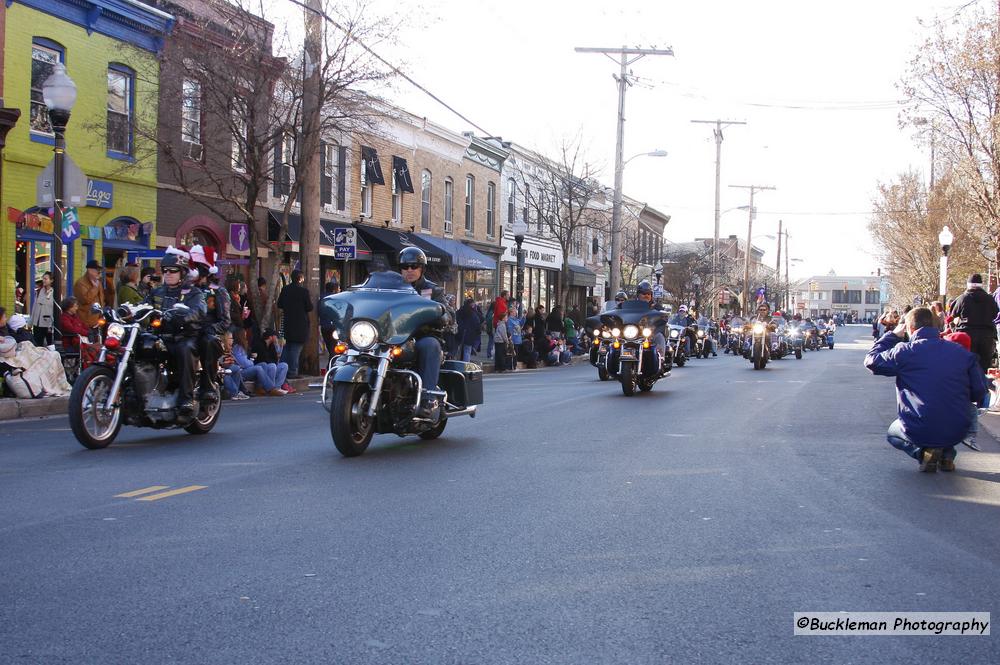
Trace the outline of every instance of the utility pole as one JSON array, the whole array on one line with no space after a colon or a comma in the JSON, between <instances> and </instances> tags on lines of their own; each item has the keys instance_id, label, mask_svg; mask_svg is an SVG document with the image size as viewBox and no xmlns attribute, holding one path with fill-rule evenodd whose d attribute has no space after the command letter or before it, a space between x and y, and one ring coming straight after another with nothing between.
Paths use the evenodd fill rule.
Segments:
<instances>
[{"instance_id":1,"label":"utility pole","mask_svg":"<svg viewBox=\"0 0 1000 665\"><path fill-rule=\"evenodd\" d=\"M785 267L786 289L786 309L791 306L791 288L789 271L790 251L788 247L788 231L786 226L785 233Z\"/></svg>"},{"instance_id":2,"label":"utility pole","mask_svg":"<svg viewBox=\"0 0 1000 665\"><path fill-rule=\"evenodd\" d=\"M302 224L299 249L300 264L310 297L315 301L320 296L320 210L321 206L320 177L321 76L323 52L323 21L320 0L308 0L304 13L305 27L302 112L303 124L300 139L299 171L295 176L302 179ZM300 374L315 375L319 374L317 341L315 337L306 340L302 353ZM318 328L315 308L309 315L310 325L308 330L314 335Z\"/></svg>"},{"instance_id":3,"label":"utility pole","mask_svg":"<svg viewBox=\"0 0 1000 665\"><path fill-rule=\"evenodd\" d=\"M618 111L615 162L615 179L611 228L610 291L612 298L620 288L621 233L622 229L621 221L622 209L624 159L623 154L625 94L627 86L632 84L629 80L628 66L648 55L674 55L672 48L657 49L629 48L624 46L620 48L577 47L573 50L579 53L600 53L619 64L620 70L618 75L614 77L618 86ZM617 61L612 54L618 57Z\"/></svg>"},{"instance_id":4,"label":"utility pole","mask_svg":"<svg viewBox=\"0 0 1000 665\"><path fill-rule=\"evenodd\" d=\"M744 282L742 296L742 315L747 317L748 311L749 289L750 263L752 243L752 225L755 214L754 203L755 194L757 191L772 190L777 189L773 186L749 185L730 185L731 188L750 189L750 198L748 214L748 224L747 243L745 251Z\"/></svg>"},{"instance_id":5,"label":"utility pole","mask_svg":"<svg viewBox=\"0 0 1000 665\"><path fill-rule=\"evenodd\" d=\"M776 271L776 285L780 285L781 271L781 255L782 233L782 220L779 220L779 226L777 236L777 248ZM777 299L781 299L781 289L777 289Z\"/></svg>"},{"instance_id":6,"label":"utility pole","mask_svg":"<svg viewBox=\"0 0 1000 665\"><path fill-rule=\"evenodd\" d=\"M720 119L714 120L692 120L691 123L702 124L715 124L713 131L716 145L715 180L715 199L714 236L712 262L712 289L713 293L712 302L713 317L718 318L718 292L719 288L718 279L719 249L718 251L720 229L721 211L720 199L721 195L721 149L723 138L722 127L732 125L745 125L745 122L737 121L724 121Z\"/></svg>"}]
</instances>

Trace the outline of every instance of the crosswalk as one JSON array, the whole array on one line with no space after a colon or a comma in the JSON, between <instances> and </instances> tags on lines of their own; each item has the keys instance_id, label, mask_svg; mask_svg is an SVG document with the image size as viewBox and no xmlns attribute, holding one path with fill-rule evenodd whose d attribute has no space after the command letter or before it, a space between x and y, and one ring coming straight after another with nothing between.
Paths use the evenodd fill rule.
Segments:
<instances>
[{"instance_id":1,"label":"crosswalk","mask_svg":"<svg viewBox=\"0 0 1000 665\"><path fill-rule=\"evenodd\" d=\"M191 485L173 489L168 485L156 485L148 487L129 491L114 495L117 498L132 499L139 501L152 502L201 490L206 489L208 486L198 485Z\"/></svg>"}]
</instances>

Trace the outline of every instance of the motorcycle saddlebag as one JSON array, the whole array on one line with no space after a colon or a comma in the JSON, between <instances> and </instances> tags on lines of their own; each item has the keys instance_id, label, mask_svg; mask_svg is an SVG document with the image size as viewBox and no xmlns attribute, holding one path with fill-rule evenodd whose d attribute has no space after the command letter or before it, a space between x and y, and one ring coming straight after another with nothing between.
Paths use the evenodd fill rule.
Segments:
<instances>
[{"instance_id":1,"label":"motorcycle saddlebag","mask_svg":"<svg viewBox=\"0 0 1000 665\"><path fill-rule=\"evenodd\" d=\"M440 387L448 392L448 401L460 407L465 407L482 404L484 400L483 383L483 374L481 369L477 364L450 360L444 362L441 369L439 381Z\"/></svg>"}]
</instances>

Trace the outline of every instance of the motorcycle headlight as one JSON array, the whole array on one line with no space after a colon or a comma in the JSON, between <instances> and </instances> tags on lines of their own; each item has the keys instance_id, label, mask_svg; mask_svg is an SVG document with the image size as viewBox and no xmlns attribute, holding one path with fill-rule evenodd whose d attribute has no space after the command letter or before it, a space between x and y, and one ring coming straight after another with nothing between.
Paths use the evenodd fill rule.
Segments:
<instances>
[{"instance_id":1,"label":"motorcycle headlight","mask_svg":"<svg viewBox=\"0 0 1000 665\"><path fill-rule=\"evenodd\" d=\"M621 334L621 330L617 328L613 328L611 331L611 335L615 337L619 337Z\"/></svg>"},{"instance_id":2,"label":"motorcycle headlight","mask_svg":"<svg viewBox=\"0 0 1000 665\"><path fill-rule=\"evenodd\" d=\"M674 339L678 338L679 334L677 330L671 330L670 333L670 339Z\"/></svg>"},{"instance_id":3,"label":"motorcycle headlight","mask_svg":"<svg viewBox=\"0 0 1000 665\"><path fill-rule=\"evenodd\" d=\"M699 330L697 334L699 338L700 337L704 337L705 333L703 332L705 331Z\"/></svg>"},{"instance_id":4,"label":"motorcycle headlight","mask_svg":"<svg viewBox=\"0 0 1000 665\"><path fill-rule=\"evenodd\" d=\"M609 331L605 330L601 332L601 334L602 338L606 339L610 339L612 335Z\"/></svg>"},{"instance_id":5,"label":"motorcycle headlight","mask_svg":"<svg viewBox=\"0 0 1000 665\"><path fill-rule=\"evenodd\" d=\"M755 324L752 329L754 334L761 334L763 333L765 329L763 325L759 323Z\"/></svg>"},{"instance_id":6,"label":"motorcycle headlight","mask_svg":"<svg viewBox=\"0 0 1000 665\"><path fill-rule=\"evenodd\" d=\"M124 336L125 330L124 324L116 323L111 323L107 329L107 336L115 338L120 339Z\"/></svg>"},{"instance_id":7,"label":"motorcycle headlight","mask_svg":"<svg viewBox=\"0 0 1000 665\"><path fill-rule=\"evenodd\" d=\"M798 331L793 329L794 330L789 331L788 334L791 337L796 337L800 334L799 333Z\"/></svg>"},{"instance_id":8,"label":"motorcycle headlight","mask_svg":"<svg viewBox=\"0 0 1000 665\"><path fill-rule=\"evenodd\" d=\"M652 328L647 327L642 329L642 334L644 337L648 337L652 336L653 332Z\"/></svg>"},{"instance_id":9,"label":"motorcycle headlight","mask_svg":"<svg viewBox=\"0 0 1000 665\"><path fill-rule=\"evenodd\" d=\"M350 341L353 346L360 350L365 350L371 348L376 342L378 337L376 328L369 321L358 321L351 326L350 333Z\"/></svg>"},{"instance_id":10,"label":"motorcycle headlight","mask_svg":"<svg viewBox=\"0 0 1000 665\"><path fill-rule=\"evenodd\" d=\"M635 325L625 325L623 333L626 339L636 339L639 335L639 328Z\"/></svg>"}]
</instances>

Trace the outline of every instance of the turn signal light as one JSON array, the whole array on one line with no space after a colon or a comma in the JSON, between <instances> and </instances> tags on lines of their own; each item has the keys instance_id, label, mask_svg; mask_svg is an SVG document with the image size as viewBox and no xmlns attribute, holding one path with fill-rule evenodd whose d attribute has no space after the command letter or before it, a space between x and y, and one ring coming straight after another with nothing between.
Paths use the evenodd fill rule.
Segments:
<instances>
[{"instance_id":1,"label":"turn signal light","mask_svg":"<svg viewBox=\"0 0 1000 665\"><path fill-rule=\"evenodd\" d=\"M120 339L115 337L109 337L105 340L104 345L107 349L114 350L120 348Z\"/></svg>"},{"instance_id":2,"label":"turn signal light","mask_svg":"<svg viewBox=\"0 0 1000 665\"><path fill-rule=\"evenodd\" d=\"M335 354L344 354L347 350L347 345L341 342L335 345L334 350Z\"/></svg>"},{"instance_id":3,"label":"turn signal light","mask_svg":"<svg viewBox=\"0 0 1000 665\"><path fill-rule=\"evenodd\" d=\"M393 358L398 358L402 355L403 351L401 347L397 346L391 348L391 354Z\"/></svg>"},{"instance_id":4,"label":"turn signal light","mask_svg":"<svg viewBox=\"0 0 1000 665\"><path fill-rule=\"evenodd\" d=\"M619 349L621 345L620 342L616 340L616 341L613 342L613 348L615 349Z\"/></svg>"},{"instance_id":5,"label":"turn signal light","mask_svg":"<svg viewBox=\"0 0 1000 665\"><path fill-rule=\"evenodd\" d=\"M106 320L102 317L97 320L97 326L102 327L106 325Z\"/></svg>"},{"instance_id":6,"label":"turn signal light","mask_svg":"<svg viewBox=\"0 0 1000 665\"><path fill-rule=\"evenodd\" d=\"M644 340L646 341L643 341L643 347L644 349L648 349L650 348L650 344L648 340Z\"/></svg>"},{"instance_id":7,"label":"turn signal light","mask_svg":"<svg viewBox=\"0 0 1000 665\"><path fill-rule=\"evenodd\" d=\"M593 339L593 344L594 346L598 346L600 343L599 339L595 337L594 341Z\"/></svg>"},{"instance_id":8,"label":"turn signal light","mask_svg":"<svg viewBox=\"0 0 1000 665\"><path fill-rule=\"evenodd\" d=\"M152 328L157 329L161 327L162 325L162 321L160 318L152 319L151 324L150 324Z\"/></svg>"}]
</instances>

